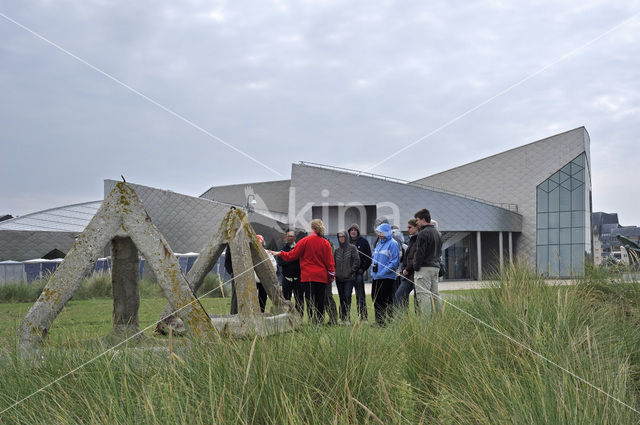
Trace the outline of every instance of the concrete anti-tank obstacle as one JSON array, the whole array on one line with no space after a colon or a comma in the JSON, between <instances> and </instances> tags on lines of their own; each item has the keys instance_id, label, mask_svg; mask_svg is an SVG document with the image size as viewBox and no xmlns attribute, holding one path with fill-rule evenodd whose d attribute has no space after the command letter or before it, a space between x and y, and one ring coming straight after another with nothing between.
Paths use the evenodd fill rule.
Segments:
<instances>
[{"instance_id":1,"label":"concrete anti-tank obstacle","mask_svg":"<svg viewBox=\"0 0 640 425\"><path fill-rule=\"evenodd\" d=\"M176 318L192 336L203 336L208 332L238 335L267 335L294 329L302 320L294 311L293 304L283 299L275 271L244 212L232 208L223 219L216 234L206 245L186 278L167 242L152 222L135 191L124 182L117 184L107 196L99 209L48 282L37 300L25 317L19 328L20 348L25 355L41 347L54 320L79 287L83 279L93 267L107 244L111 243L112 261L112 279L114 303L113 318L113 332L118 338L139 334L138 315L140 300L138 287L139 267L138 251L142 254L153 271L168 301L163 317L175 312ZM228 243L230 247L238 298L239 315L210 317L194 294L201 285L207 272L212 268ZM260 314L253 267L274 305L274 314Z\"/></svg>"},{"instance_id":2,"label":"concrete anti-tank obstacle","mask_svg":"<svg viewBox=\"0 0 640 425\"><path fill-rule=\"evenodd\" d=\"M115 335L131 335L139 332L137 319L139 303L137 264L137 250L141 253L155 274L172 310L176 311L190 333L196 336L201 336L208 332L216 332L206 312L191 290L175 256L163 236L152 223L135 191L125 183L119 182L106 197L100 208L85 229L78 237L72 248L47 283L39 297L27 314L19 328L19 341L22 352L26 354L42 346L54 320L79 287L83 279L93 267L106 245L111 242L113 268L112 272L114 304L113 326Z\"/></svg>"},{"instance_id":3,"label":"concrete anti-tank obstacle","mask_svg":"<svg viewBox=\"0 0 640 425\"><path fill-rule=\"evenodd\" d=\"M233 208L225 216L220 225L218 230L203 248L187 276L194 293L200 288L206 275L216 262L228 244L230 249L238 307L238 315L212 315L211 320L213 325L221 333L235 336L258 335L264 336L292 330L301 323L301 319L296 312L292 303L284 299L277 279L276 272L265 250L260 243L254 230L250 223L246 214L241 210ZM273 304L272 314L261 314L257 295L254 269ZM170 315L172 309L168 305L162 314L158 329L162 333L167 333L169 328L180 331L182 327L180 319Z\"/></svg>"}]
</instances>

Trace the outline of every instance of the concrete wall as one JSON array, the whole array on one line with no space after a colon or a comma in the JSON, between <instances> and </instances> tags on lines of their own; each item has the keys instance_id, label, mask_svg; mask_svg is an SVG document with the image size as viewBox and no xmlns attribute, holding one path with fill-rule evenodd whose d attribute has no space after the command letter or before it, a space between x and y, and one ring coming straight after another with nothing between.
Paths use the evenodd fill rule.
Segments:
<instances>
[{"instance_id":1,"label":"concrete wall","mask_svg":"<svg viewBox=\"0 0 640 425\"><path fill-rule=\"evenodd\" d=\"M312 206L346 206L350 204L367 205L376 205L376 216L387 216L391 224L395 224L404 229L407 221L417 210L427 207L431 212L433 218L437 220L441 231L509 231L520 232L523 218L517 213L485 203L462 197L405 184L311 166L294 164L292 170L289 219L297 227L306 229L312 218ZM340 229L329 228L330 233L334 233ZM347 226L352 223L340 223Z\"/></svg>"}]
</instances>

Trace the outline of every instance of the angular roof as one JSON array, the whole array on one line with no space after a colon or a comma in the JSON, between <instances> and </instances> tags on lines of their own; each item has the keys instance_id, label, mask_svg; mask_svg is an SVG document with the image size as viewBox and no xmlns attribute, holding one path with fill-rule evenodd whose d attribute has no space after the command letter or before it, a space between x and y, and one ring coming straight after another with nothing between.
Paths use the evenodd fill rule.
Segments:
<instances>
[{"instance_id":1,"label":"angular roof","mask_svg":"<svg viewBox=\"0 0 640 425\"><path fill-rule=\"evenodd\" d=\"M29 214L0 222L0 230L31 231L66 232L82 232L101 205L102 201L93 201L84 203L69 205L50 209Z\"/></svg>"},{"instance_id":2,"label":"angular roof","mask_svg":"<svg viewBox=\"0 0 640 425\"><path fill-rule=\"evenodd\" d=\"M254 209L257 211L267 211L283 213L287 213L289 206L289 194L290 180L260 182L212 187L200 196L202 198L234 205L244 207L247 201L247 197L251 194L255 196L256 202Z\"/></svg>"},{"instance_id":3,"label":"angular roof","mask_svg":"<svg viewBox=\"0 0 640 425\"><path fill-rule=\"evenodd\" d=\"M364 174L354 170L339 169L317 164L302 163L292 165L292 186L295 197L296 211L302 211L307 205L376 205L379 210L396 210L402 223L391 223L401 225L418 210L425 207L430 210L433 218L437 220L441 231L522 231L522 216L514 211L471 198L426 188L394 179ZM328 229L332 232L340 229Z\"/></svg>"},{"instance_id":4,"label":"angular roof","mask_svg":"<svg viewBox=\"0 0 640 425\"><path fill-rule=\"evenodd\" d=\"M189 251L198 252L211 237L218 227L230 207L229 205L204 199L181 194L175 192L132 183L126 183L133 188L142 202L153 223L160 231L166 239L174 252L185 252ZM118 182L114 180L104 180L104 187L105 197Z\"/></svg>"},{"instance_id":5,"label":"angular roof","mask_svg":"<svg viewBox=\"0 0 640 425\"><path fill-rule=\"evenodd\" d=\"M232 206L226 203L185 195L171 191L130 183L126 183L133 188L141 200L154 225L158 228L168 242L174 252L199 252L217 230L223 218ZM266 233L271 229L277 229L279 233L284 225L273 219L262 216L257 210L255 214L250 214L250 221L258 226L268 240L275 238L273 234ZM114 180L104 180L105 197L118 182Z\"/></svg>"}]
</instances>

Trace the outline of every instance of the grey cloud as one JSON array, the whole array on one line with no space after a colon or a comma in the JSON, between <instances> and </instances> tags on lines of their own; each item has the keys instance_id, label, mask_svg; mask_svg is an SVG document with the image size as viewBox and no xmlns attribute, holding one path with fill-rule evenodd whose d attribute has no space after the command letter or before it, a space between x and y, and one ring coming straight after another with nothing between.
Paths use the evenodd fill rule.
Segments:
<instances>
[{"instance_id":1,"label":"grey cloud","mask_svg":"<svg viewBox=\"0 0 640 425\"><path fill-rule=\"evenodd\" d=\"M0 10L262 161L287 176L292 162L303 160L366 168L480 103L625 19L638 9L639 2L546 2L530 5L490 2L454 6L447 2L383 2L326 2L182 3L68 2L2 4ZM190 127L4 20L0 20L0 61L0 89L5 99L0 106L1 141L4 153L12 159L2 172L3 180L15 183L0 190L0 213L27 213L38 205L22 199L42 199L39 209L101 196L101 179L124 176L133 181L198 196L211 185L281 178ZM640 223L640 213L620 202L610 185L598 193L599 180L625 180L613 164L633 170L633 158L638 156L638 33L632 23L469 115L373 171L411 180L585 124L591 135L594 179L594 208L620 212L622 221ZM434 160L425 160L421 153L427 151Z\"/></svg>"}]
</instances>

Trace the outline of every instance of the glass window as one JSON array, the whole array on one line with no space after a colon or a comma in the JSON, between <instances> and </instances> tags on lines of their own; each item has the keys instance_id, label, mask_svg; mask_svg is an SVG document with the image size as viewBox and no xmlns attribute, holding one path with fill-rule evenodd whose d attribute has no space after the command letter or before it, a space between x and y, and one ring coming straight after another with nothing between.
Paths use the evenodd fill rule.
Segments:
<instances>
[{"instance_id":1,"label":"glass window","mask_svg":"<svg viewBox=\"0 0 640 425\"><path fill-rule=\"evenodd\" d=\"M559 211L559 194L560 192L559 187L557 187L549 192L549 211Z\"/></svg>"},{"instance_id":2,"label":"glass window","mask_svg":"<svg viewBox=\"0 0 640 425\"><path fill-rule=\"evenodd\" d=\"M571 191L564 187L560 187L559 189L560 193L559 200L559 210L562 211L571 211Z\"/></svg>"},{"instance_id":3,"label":"glass window","mask_svg":"<svg viewBox=\"0 0 640 425\"><path fill-rule=\"evenodd\" d=\"M545 246L537 246L537 272L544 275L548 275L549 271L548 256L548 248L545 244Z\"/></svg>"},{"instance_id":4,"label":"glass window","mask_svg":"<svg viewBox=\"0 0 640 425\"><path fill-rule=\"evenodd\" d=\"M579 165L574 162L572 162L571 167L571 172L572 176L576 175L579 171L583 170L584 167L583 167Z\"/></svg>"},{"instance_id":5,"label":"glass window","mask_svg":"<svg viewBox=\"0 0 640 425\"><path fill-rule=\"evenodd\" d=\"M548 210L548 194L544 191L542 189L538 188L537 193L537 211L540 212L547 212Z\"/></svg>"},{"instance_id":6,"label":"glass window","mask_svg":"<svg viewBox=\"0 0 640 425\"><path fill-rule=\"evenodd\" d=\"M585 173L584 169L579 171L578 171L572 176L576 179L581 182L584 182L585 180Z\"/></svg>"},{"instance_id":7,"label":"glass window","mask_svg":"<svg viewBox=\"0 0 640 425\"><path fill-rule=\"evenodd\" d=\"M470 278L470 270L469 263L470 265L469 249L471 238L471 236L466 236L463 240L447 248L444 255L447 266L447 272L446 279L466 279Z\"/></svg>"},{"instance_id":8,"label":"glass window","mask_svg":"<svg viewBox=\"0 0 640 425\"><path fill-rule=\"evenodd\" d=\"M537 222L536 227L539 229L544 229L548 228L548 214L546 213L539 213L537 216Z\"/></svg>"},{"instance_id":9,"label":"glass window","mask_svg":"<svg viewBox=\"0 0 640 425\"><path fill-rule=\"evenodd\" d=\"M549 243L548 240L548 230L546 229L541 229L537 230L537 245L546 245Z\"/></svg>"},{"instance_id":10,"label":"glass window","mask_svg":"<svg viewBox=\"0 0 640 425\"><path fill-rule=\"evenodd\" d=\"M586 158L584 153L564 166L537 187L536 236L536 264L538 272L544 275L565 277L584 274L585 251L590 251L591 236L590 221L590 202L587 195L590 185L586 168Z\"/></svg>"},{"instance_id":11,"label":"glass window","mask_svg":"<svg viewBox=\"0 0 640 425\"><path fill-rule=\"evenodd\" d=\"M565 245L560 245L560 258L559 275L563 277L571 277L571 244Z\"/></svg>"},{"instance_id":12,"label":"glass window","mask_svg":"<svg viewBox=\"0 0 640 425\"><path fill-rule=\"evenodd\" d=\"M558 276L559 270L559 245L549 245L548 248L549 273L552 276Z\"/></svg>"},{"instance_id":13,"label":"glass window","mask_svg":"<svg viewBox=\"0 0 640 425\"><path fill-rule=\"evenodd\" d=\"M585 224L585 215L583 211L572 211L571 214L571 223L573 227L582 226L586 225Z\"/></svg>"},{"instance_id":14,"label":"glass window","mask_svg":"<svg viewBox=\"0 0 640 425\"><path fill-rule=\"evenodd\" d=\"M548 213L549 221L549 228L558 228L559 226L559 214L558 212Z\"/></svg>"},{"instance_id":15,"label":"glass window","mask_svg":"<svg viewBox=\"0 0 640 425\"><path fill-rule=\"evenodd\" d=\"M576 189L571 192L571 196L572 200L571 201L572 209L575 211L579 210L583 210L584 212L585 206L585 194L582 186L581 188Z\"/></svg>"},{"instance_id":16,"label":"glass window","mask_svg":"<svg viewBox=\"0 0 640 425\"><path fill-rule=\"evenodd\" d=\"M584 228L582 227L575 227L571 229L572 236L571 237L571 242L575 244L576 243L584 243Z\"/></svg>"},{"instance_id":17,"label":"glass window","mask_svg":"<svg viewBox=\"0 0 640 425\"><path fill-rule=\"evenodd\" d=\"M572 271L574 275L584 275L584 266L585 256L584 245L580 244L574 244L571 249L572 255Z\"/></svg>"},{"instance_id":18,"label":"glass window","mask_svg":"<svg viewBox=\"0 0 640 425\"><path fill-rule=\"evenodd\" d=\"M575 178L571 178L571 183L570 187L573 191L574 190L582 186L583 184L583 182L581 182Z\"/></svg>"}]
</instances>

